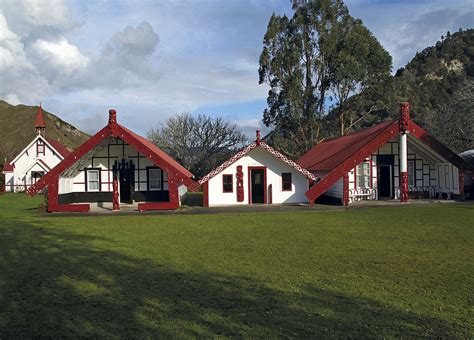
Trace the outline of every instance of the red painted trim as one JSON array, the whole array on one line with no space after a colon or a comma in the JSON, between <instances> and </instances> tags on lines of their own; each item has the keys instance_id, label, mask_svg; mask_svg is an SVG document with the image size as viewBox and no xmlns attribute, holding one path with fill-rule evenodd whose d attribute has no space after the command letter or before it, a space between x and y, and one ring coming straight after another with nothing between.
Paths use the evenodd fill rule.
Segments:
<instances>
[{"instance_id":1,"label":"red painted trim","mask_svg":"<svg viewBox=\"0 0 474 340\"><path fill-rule=\"evenodd\" d=\"M232 193L234 192L233 187L233 175L231 174L223 174L222 177L222 193ZM231 189L230 191L226 191L224 185L224 177L226 176L230 176L231 178L230 185L231 183Z\"/></svg>"},{"instance_id":2,"label":"red painted trim","mask_svg":"<svg viewBox=\"0 0 474 340\"><path fill-rule=\"evenodd\" d=\"M292 173L290 172L288 173L282 173L281 176L281 188L283 192L289 192L293 191L292 188ZM284 188L284 184L283 175L285 174L289 174L290 176L290 189L286 189Z\"/></svg>"},{"instance_id":3,"label":"red painted trim","mask_svg":"<svg viewBox=\"0 0 474 340\"><path fill-rule=\"evenodd\" d=\"M249 200L249 204L252 204L252 200L251 181L251 170L259 170L263 169L264 171L264 203L262 204L267 204L267 167L265 166L251 166L253 167L248 167L248 186Z\"/></svg>"},{"instance_id":4,"label":"red painted trim","mask_svg":"<svg viewBox=\"0 0 474 340\"><path fill-rule=\"evenodd\" d=\"M162 210L174 210L179 208L179 202L165 202L153 203L150 202L146 203L139 203L138 205L138 209L141 213L143 211Z\"/></svg>"},{"instance_id":5,"label":"red painted trim","mask_svg":"<svg viewBox=\"0 0 474 340\"><path fill-rule=\"evenodd\" d=\"M207 181L203 183L203 206L205 207L209 207L209 190L208 188L209 182Z\"/></svg>"},{"instance_id":6,"label":"red painted trim","mask_svg":"<svg viewBox=\"0 0 474 340\"><path fill-rule=\"evenodd\" d=\"M315 200L327 190L346 173L352 169L387 142L399 133L397 122L393 122L390 125L363 147L350 156L334 169L328 173L328 175L321 180L305 193L307 197L311 202Z\"/></svg>"},{"instance_id":7,"label":"red painted trim","mask_svg":"<svg viewBox=\"0 0 474 340\"><path fill-rule=\"evenodd\" d=\"M38 159L38 163L39 162L44 165L47 169L49 172L51 169L42 159Z\"/></svg>"},{"instance_id":8,"label":"red painted trim","mask_svg":"<svg viewBox=\"0 0 474 340\"><path fill-rule=\"evenodd\" d=\"M343 177L343 204L344 206L348 206L349 202L349 176L347 172Z\"/></svg>"},{"instance_id":9,"label":"red painted trim","mask_svg":"<svg viewBox=\"0 0 474 340\"><path fill-rule=\"evenodd\" d=\"M131 146L149 159L156 165L157 165L168 173L168 176L174 177L178 179L192 191L195 191L199 189L199 185L191 179L185 176L141 142L117 123L113 122L103 128L92 137L80 146L49 172L39 181L28 189L28 194L33 196L46 186L48 185L52 185L61 173L79 160L83 156L106 138L111 136L121 138Z\"/></svg>"}]
</instances>

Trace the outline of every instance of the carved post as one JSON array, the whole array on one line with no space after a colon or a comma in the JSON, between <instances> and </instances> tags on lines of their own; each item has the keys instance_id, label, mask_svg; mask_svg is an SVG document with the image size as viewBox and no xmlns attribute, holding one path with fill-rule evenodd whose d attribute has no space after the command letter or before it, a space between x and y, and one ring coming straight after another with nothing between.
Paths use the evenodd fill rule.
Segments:
<instances>
[{"instance_id":1,"label":"carved post","mask_svg":"<svg viewBox=\"0 0 474 340\"><path fill-rule=\"evenodd\" d=\"M401 104L401 109L399 123L399 131L400 135L399 146L400 156L399 154L400 162L400 180L401 178L400 187L400 202L408 202L408 184L407 151L407 137L409 126L410 115L409 110L409 102L405 102Z\"/></svg>"},{"instance_id":2,"label":"carved post","mask_svg":"<svg viewBox=\"0 0 474 340\"><path fill-rule=\"evenodd\" d=\"M119 211L120 209L119 202L119 198L118 181L115 175L113 179L113 211Z\"/></svg>"},{"instance_id":3,"label":"carved post","mask_svg":"<svg viewBox=\"0 0 474 340\"><path fill-rule=\"evenodd\" d=\"M242 166L240 165L238 166L237 167L237 176L236 174L237 182L237 202L243 202L244 200L244 195L243 178L244 174L243 176Z\"/></svg>"},{"instance_id":4,"label":"carved post","mask_svg":"<svg viewBox=\"0 0 474 340\"><path fill-rule=\"evenodd\" d=\"M54 212L57 210L58 202L58 192L59 178L57 175L48 187L48 212Z\"/></svg>"},{"instance_id":5,"label":"carved post","mask_svg":"<svg viewBox=\"0 0 474 340\"><path fill-rule=\"evenodd\" d=\"M459 172L459 188L460 198L463 202L465 198L464 197L464 171L463 173L460 169Z\"/></svg>"},{"instance_id":6,"label":"carved post","mask_svg":"<svg viewBox=\"0 0 474 340\"><path fill-rule=\"evenodd\" d=\"M179 201L178 184L174 176L170 176L172 175L169 173L168 174L168 183L169 199L170 203L174 203L178 208L179 205Z\"/></svg>"},{"instance_id":7,"label":"carved post","mask_svg":"<svg viewBox=\"0 0 474 340\"><path fill-rule=\"evenodd\" d=\"M343 204L344 206L348 206L349 200L349 176L347 172L343 177Z\"/></svg>"}]
</instances>

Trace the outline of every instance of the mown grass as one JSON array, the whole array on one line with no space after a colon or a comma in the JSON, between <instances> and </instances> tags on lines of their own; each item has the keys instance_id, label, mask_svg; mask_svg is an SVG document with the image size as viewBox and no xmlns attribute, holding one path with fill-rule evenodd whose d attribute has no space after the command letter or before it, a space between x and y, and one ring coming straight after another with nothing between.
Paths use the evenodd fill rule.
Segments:
<instances>
[{"instance_id":1,"label":"mown grass","mask_svg":"<svg viewBox=\"0 0 474 340\"><path fill-rule=\"evenodd\" d=\"M39 216L35 210L40 200L11 194L0 197L0 338L65 337L105 337L109 338L242 336L247 337L419 337L474 338L474 228L474 206L470 204L411 206L326 212L299 212L202 215Z\"/></svg>"}]
</instances>

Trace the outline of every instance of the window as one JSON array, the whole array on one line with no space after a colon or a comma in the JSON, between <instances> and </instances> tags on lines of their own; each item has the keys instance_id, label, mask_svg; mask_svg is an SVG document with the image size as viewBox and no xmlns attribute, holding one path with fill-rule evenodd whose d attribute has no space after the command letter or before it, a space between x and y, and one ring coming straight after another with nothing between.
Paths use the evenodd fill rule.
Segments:
<instances>
[{"instance_id":1,"label":"window","mask_svg":"<svg viewBox=\"0 0 474 340\"><path fill-rule=\"evenodd\" d=\"M285 191L292 191L292 174L290 173L282 173L282 190Z\"/></svg>"},{"instance_id":2,"label":"window","mask_svg":"<svg viewBox=\"0 0 474 340\"><path fill-rule=\"evenodd\" d=\"M356 172L357 176L356 181L357 179L357 187L360 188L369 188L371 187L370 178L371 171L370 166L370 162L364 161L366 162L360 163L357 167Z\"/></svg>"},{"instance_id":3,"label":"window","mask_svg":"<svg viewBox=\"0 0 474 340\"><path fill-rule=\"evenodd\" d=\"M37 142L37 155L43 154L44 156L45 152L45 145L43 141L39 139Z\"/></svg>"},{"instance_id":4,"label":"window","mask_svg":"<svg viewBox=\"0 0 474 340\"><path fill-rule=\"evenodd\" d=\"M233 191L233 176L231 175L223 175L223 192L226 193L232 193Z\"/></svg>"},{"instance_id":5,"label":"window","mask_svg":"<svg viewBox=\"0 0 474 340\"><path fill-rule=\"evenodd\" d=\"M86 171L87 181L87 191L100 191L100 170L96 169L89 169Z\"/></svg>"},{"instance_id":6,"label":"window","mask_svg":"<svg viewBox=\"0 0 474 340\"><path fill-rule=\"evenodd\" d=\"M415 185L415 162L413 161L408 161L407 165L408 175L408 186L410 187L414 187Z\"/></svg>"},{"instance_id":7,"label":"window","mask_svg":"<svg viewBox=\"0 0 474 340\"><path fill-rule=\"evenodd\" d=\"M148 171L148 190L153 191L163 190L162 189L162 170L158 168L149 168Z\"/></svg>"}]
</instances>

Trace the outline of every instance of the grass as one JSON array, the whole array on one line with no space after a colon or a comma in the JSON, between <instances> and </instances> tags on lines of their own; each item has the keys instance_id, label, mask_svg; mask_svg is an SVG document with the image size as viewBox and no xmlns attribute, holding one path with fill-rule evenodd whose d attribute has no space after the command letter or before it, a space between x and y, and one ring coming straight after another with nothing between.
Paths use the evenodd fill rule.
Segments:
<instances>
[{"instance_id":1,"label":"grass","mask_svg":"<svg viewBox=\"0 0 474 340\"><path fill-rule=\"evenodd\" d=\"M77 216L37 215L36 208L40 200L17 194L0 195L0 338L69 337L141 338L146 337L309 337L414 337L474 338L474 318L474 204L446 204L393 208L359 209L335 212L298 212L247 214L189 215Z\"/></svg>"}]
</instances>

